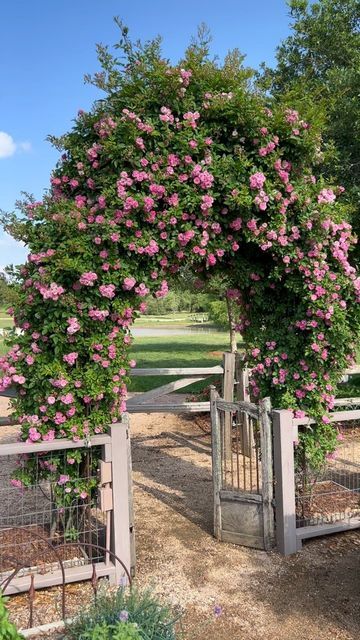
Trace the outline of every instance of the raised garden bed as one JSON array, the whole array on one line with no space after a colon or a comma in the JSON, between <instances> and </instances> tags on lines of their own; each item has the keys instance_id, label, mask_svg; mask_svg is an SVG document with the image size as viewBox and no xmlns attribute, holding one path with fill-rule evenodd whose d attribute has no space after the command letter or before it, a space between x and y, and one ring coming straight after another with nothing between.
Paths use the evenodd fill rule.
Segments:
<instances>
[{"instance_id":1,"label":"raised garden bed","mask_svg":"<svg viewBox=\"0 0 360 640\"><path fill-rule=\"evenodd\" d=\"M332 523L343 520L360 514L360 493L356 490L351 490L344 486L332 481L322 481L314 484L311 493L304 495L298 495L296 500L297 520L297 526L301 527L326 523Z\"/></svg>"},{"instance_id":2,"label":"raised garden bed","mask_svg":"<svg viewBox=\"0 0 360 640\"><path fill-rule=\"evenodd\" d=\"M75 542L62 547L64 540L60 537L56 538L50 542L48 532L44 528L35 525L24 528L11 528L0 530L0 584L13 572L15 568L19 566L18 577L35 573L44 574L54 571L59 568L59 557L63 563L64 567L79 566L89 563L89 559L82 545ZM52 545L53 549L49 546L48 542Z\"/></svg>"}]
</instances>

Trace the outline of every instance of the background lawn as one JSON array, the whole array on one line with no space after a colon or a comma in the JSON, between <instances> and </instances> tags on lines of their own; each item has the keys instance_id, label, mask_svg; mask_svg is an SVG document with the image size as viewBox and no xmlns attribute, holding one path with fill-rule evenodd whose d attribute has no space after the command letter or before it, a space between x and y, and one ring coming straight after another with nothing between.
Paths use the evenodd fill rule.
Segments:
<instances>
[{"instance_id":1,"label":"background lawn","mask_svg":"<svg viewBox=\"0 0 360 640\"><path fill-rule=\"evenodd\" d=\"M196 333L189 335L150 338L136 337L132 346L131 355L136 361L138 368L185 367L210 367L222 363L222 353L229 349L228 336L225 332L214 332L212 333ZM167 383L178 378L180 376L150 376L142 378L135 377L131 379L129 391L146 391ZM189 393L199 391L214 381L216 377L212 377L186 388L180 392Z\"/></svg>"},{"instance_id":2,"label":"background lawn","mask_svg":"<svg viewBox=\"0 0 360 640\"><path fill-rule=\"evenodd\" d=\"M208 321L208 313L199 313L179 312L177 313L172 313L160 315L142 315L136 320L134 326L137 327L176 327L205 326L212 327L211 322Z\"/></svg>"}]
</instances>

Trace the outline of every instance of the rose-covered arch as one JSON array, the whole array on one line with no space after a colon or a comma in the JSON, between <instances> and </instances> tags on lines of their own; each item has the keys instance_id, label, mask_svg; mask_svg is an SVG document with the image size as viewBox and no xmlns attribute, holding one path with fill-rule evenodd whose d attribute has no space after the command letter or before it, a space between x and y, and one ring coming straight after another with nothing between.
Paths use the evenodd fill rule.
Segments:
<instances>
[{"instance_id":1,"label":"rose-covered arch","mask_svg":"<svg viewBox=\"0 0 360 640\"><path fill-rule=\"evenodd\" d=\"M238 329L248 345L247 361L252 370L252 396L270 395L275 406L293 409L298 417L306 411L317 419L317 427L306 436L307 453L315 462L333 449L337 434L328 423L327 411L333 407L335 386L343 369L353 361L359 324L359 281L347 255L354 240L341 197L342 187L331 188L315 177L309 160L320 155L318 136L296 111L274 106L270 110L261 98L247 87L247 73L233 54L221 67L208 61L199 48L191 47L181 65L172 66L163 60L155 43L144 48L128 50L126 66L122 69L102 55L104 72L96 77L96 83L107 91L105 100L96 103L90 113L79 112L73 130L59 141L64 153L51 178L51 189L42 202L27 202L24 216L7 218L7 228L30 247L28 261L20 270L19 302L13 310L16 326L23 330L14 340L8 355L0 360L0 390L16 383L20 395L14 402L15 413L22 424L22 438L30 442L65 437L76 439L105 430L110 421L116 422L126 409L127 379L130 366L131 325L138 314L146 309L146 296L165 297L172 278L187 264L205 281L218 271L226 274L230 284L227 294L237 302L239 311ZM18 474L19 482L28 482L26 466Z\"/></svg>"}]
</instances>

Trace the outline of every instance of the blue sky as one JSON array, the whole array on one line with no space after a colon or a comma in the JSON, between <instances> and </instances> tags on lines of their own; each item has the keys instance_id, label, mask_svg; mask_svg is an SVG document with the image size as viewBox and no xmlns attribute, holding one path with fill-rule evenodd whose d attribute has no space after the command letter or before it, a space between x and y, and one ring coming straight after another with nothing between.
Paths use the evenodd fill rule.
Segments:
<instances>
[{"instance_id":1,"label":"blue sky","mask_svg":"<svg viewBox=\"0 0 360 640\"><path fill-rule=\"evenodd\" d=\"M45 139L48 134L59 135L68 130L79 108L88 109L98 94L94 88L83 83L84 73L97 71L98 67L95 50L95 43L113 44L117 39L117 29L112 18L118 14L128 26L133 38L150 39L160 33L163 37L164 54L174 62L179 58L200 23L205 20L213 35L213 50L221 59L228 50L237 47L248 56L245 63L256 68L262 60L273 65L276 47L289 31L288 9L285 0L186 0L172 2L168 0L53 0L3 0L0 4L0 22L1 26L0 55L0 210L12 210L22 191L33 193L39 200L48 184L50 173L56 162L58 154ZM23 262L27 250L0 231L0 265Z\"/></svg>"}]
</instances>

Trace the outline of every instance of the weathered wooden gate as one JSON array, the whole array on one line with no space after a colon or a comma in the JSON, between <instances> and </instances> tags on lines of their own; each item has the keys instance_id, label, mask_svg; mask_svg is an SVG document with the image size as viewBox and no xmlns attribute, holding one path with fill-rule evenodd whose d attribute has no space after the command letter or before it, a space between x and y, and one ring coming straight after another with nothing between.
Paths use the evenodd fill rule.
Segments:
<instances>
[{"instance_id":1,"label":"weathered wooden gate","mask_svg":"<svg viewBox=\"0 0 360 640\"><path fill-rule=\"evenodd\" d=\"M264 399L257 405L246 401L232 402L221 399L215 388L211 389L212 452L214 495L214 535L220 540L246 546L267 550L274 546L273 477L271 418L271 407L269 399Z\"/></svg>"}]
</instances>

